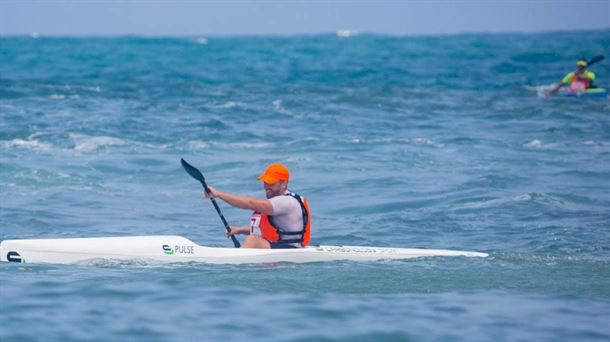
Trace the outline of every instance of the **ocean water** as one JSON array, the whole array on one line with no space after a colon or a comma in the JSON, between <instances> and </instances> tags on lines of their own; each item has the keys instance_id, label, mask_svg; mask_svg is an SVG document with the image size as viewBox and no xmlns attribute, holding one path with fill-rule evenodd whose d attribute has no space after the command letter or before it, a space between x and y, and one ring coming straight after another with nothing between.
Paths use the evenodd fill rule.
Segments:
<instances>
[{"instance_id":1,"label":"ocean water","mask_svg":"<svg viewBox=\"0 0 610 342\"><path fill-rule=\"evenodd\" d=\"M212 205L201 197L201 187L180 168L181 156L202 170L210 185L226 191L260 197L265 196L256 177L269 162L284 162L292 171L291 189L308 197L312 208L313 244L440 248L488 252L489 258L433 258L403 261L254 265L181 264L160 266L136 264L78 265L0 264L0 341L191 341L224 340L289 341L610 341L610 105L608 99L544 98L536 94L573 69L576 58L610 54L610 31L529 34L480 34L412 37L363 34L344 38L333 34L289 37L67 38L0 37L0 240L11 239L147 235L182 235L204 246L232 246ZM219 203L230 225L247 224L250 213ZM592 66L599 86L610 87L610 60Z\"/></svg>"}]
</instances>

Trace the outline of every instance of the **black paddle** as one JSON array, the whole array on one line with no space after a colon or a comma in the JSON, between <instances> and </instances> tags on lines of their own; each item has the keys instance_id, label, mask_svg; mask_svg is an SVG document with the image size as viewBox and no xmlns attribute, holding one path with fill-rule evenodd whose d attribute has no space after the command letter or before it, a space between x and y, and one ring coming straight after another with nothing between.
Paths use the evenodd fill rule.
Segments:
<instances>
[{"instance_id":1,"label":"black paddle","mask_svg":"<svg viewBox=\"0 0 610 342\"><path fill-rule=\"evenodd\" d=\"M206 193L209 193L209 189L205 181L205 179L201 172L196 168L188 163L181 157L181 163L186 172L201 183ZM225 227L228 232L232 231L231 230L218 205L214 198L210 198ZM239 243L234 235L230 235L236 249L240 247L240 243Z\"/></svg>"},{"instance_id":2,"label":"black paddle","mask_svg":"<svg viewBox=\"0 0 610 342\"><path fill-rule=\"evenodd\" d=\"M602 55L600 55L593 58L587 62L587 67L604 59L604 56Z\"/></svg>"}]
</instances>

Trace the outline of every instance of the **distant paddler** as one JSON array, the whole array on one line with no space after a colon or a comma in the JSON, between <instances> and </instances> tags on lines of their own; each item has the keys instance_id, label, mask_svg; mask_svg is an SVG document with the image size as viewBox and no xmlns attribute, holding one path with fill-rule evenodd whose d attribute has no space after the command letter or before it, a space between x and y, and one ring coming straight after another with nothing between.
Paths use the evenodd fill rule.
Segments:
<instances>
[{"instance_id":1,"label":"distant paddler","mask_svg":"<svg viewBox=\"0 0 610 342\"><path fill-rule=\"evenodd\" d=\"M564 85L568 86L568 92L573 94L586 92L589 89L596 88L593 83L596 77L595 73L587 69L588 67L604 58L603 56L598 56L589 61L583 58L580 59L576 62L577 70L566 74L562 80L554 86L551 90L546 93L547 96L555 95Z\"/></svg>"}]
</instances>

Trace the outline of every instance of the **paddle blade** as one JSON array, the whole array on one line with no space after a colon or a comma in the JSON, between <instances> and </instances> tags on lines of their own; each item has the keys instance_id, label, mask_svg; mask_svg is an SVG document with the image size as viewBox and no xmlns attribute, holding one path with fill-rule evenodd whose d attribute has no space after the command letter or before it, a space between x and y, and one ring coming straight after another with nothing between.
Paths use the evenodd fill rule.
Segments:
<instances>
[{"instance_id":1,"label":"paddle blade","mask_svg":"<svg viewBox=\"0 0 610 342\"><path fill-rule=\"evenodd\" d=\"M181 162L182 166L189 175L194 178L201 182L204 186L205 188L205 179L201 172L196 168L188 163L182 158L181 157Z\"/></svg>"},{"instance_id":2,"label":"paddle blade","mask_svg":"<svg viewBox=\"0 0 610 342\"><path fill-rule=\"evenodd\" d=\"M604 56L602 55L598 55L600 56L597 56L587 62L588 66L589 66L600 61L604 59Z\"/></svg>"}]
</instances>

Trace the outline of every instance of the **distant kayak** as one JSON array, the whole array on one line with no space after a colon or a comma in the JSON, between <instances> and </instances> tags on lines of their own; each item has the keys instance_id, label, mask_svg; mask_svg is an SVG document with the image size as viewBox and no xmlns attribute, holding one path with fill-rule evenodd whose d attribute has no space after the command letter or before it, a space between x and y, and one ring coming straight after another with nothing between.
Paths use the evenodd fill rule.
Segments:
<instances>
[{"instance_id":1,"label":"distant kayak","mask_svg":"<svg viewBox=\"0 0 610 342\"><path fill-rule=\"evenodd\" d=\"M588 89L584 92L562 92L557 95L559 95L565 97L574 97L595 98L605 98L609 95L608 94L607 90L604 88L590 88L592 89Z\"/></svg>"},{"instance_id":2,"label":"distant kayak","mask_svg":"<svg viewBox=\"0 0 610 342\"><path fill-rule=\"evenodd\" d=\"M5 240L0 243L0 261L25 263L82 264L92 264L108 262L131 262L139 264L159 264L193 262L216 264L237 264L285 262L298 263L332 261L338 260L369 261L431 257L488 257L486 253L450 250L407 248L370 247L352 246L310 246L305 248L287 249L256 249L208 247L198 245L186 238L179 236L133 236L129 237L110 237L55 239Z\"/></svg>"}]
</instances>

